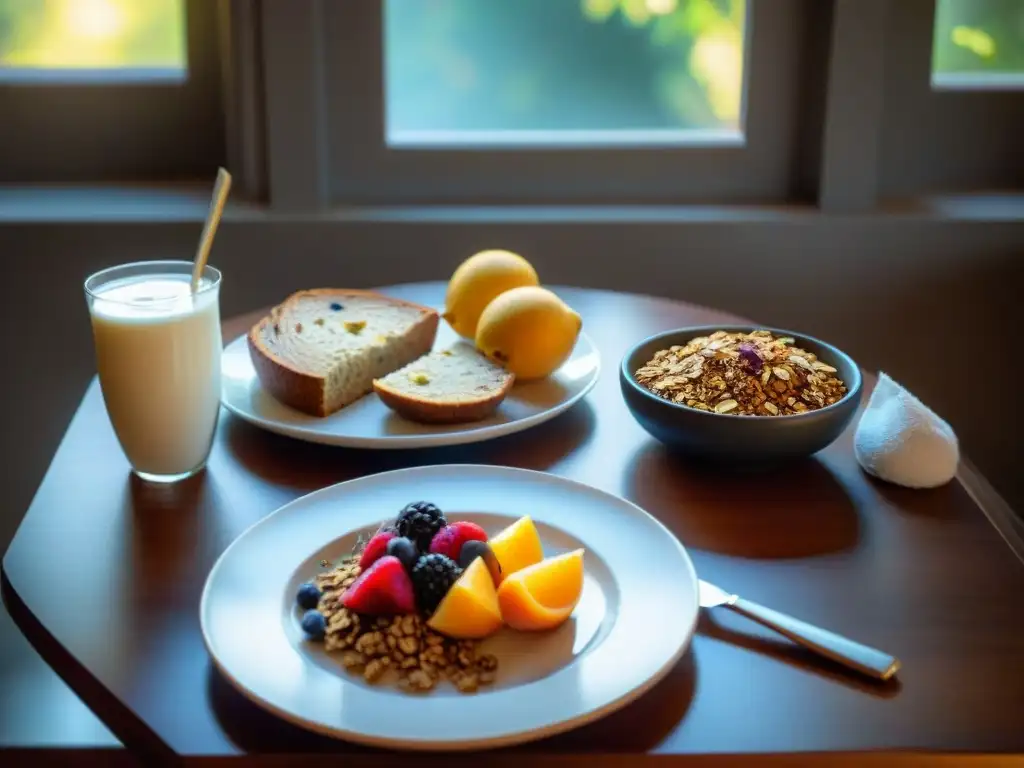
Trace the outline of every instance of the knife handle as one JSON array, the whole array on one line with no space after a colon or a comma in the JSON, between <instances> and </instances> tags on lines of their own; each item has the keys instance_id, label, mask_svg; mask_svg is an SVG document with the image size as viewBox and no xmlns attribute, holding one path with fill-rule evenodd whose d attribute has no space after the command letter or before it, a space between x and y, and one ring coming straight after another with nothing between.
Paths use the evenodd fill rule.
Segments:
<instances>
[{"instance_id":1,"label":"knife handle","mask_svg":"<svg viewBox=\"0 0 1024 768\"><path fill-rule=\"evenodd\" d=\"M879 680L888 680L899 670L900 662L896 657L807 623L785 614L741 598L726 604L735 611L826 657Z\"/></svg>"}]
</instances>

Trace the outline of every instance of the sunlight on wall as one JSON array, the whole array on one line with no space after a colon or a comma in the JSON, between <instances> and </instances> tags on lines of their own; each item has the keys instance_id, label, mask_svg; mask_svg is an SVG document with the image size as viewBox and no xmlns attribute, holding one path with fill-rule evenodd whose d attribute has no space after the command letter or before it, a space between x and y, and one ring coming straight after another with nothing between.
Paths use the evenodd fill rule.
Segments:
<instances>
[{"instance_id":1,"label":"sunlight on wall","mask_svg":"<svg viewBox=\"0 0 1024 768\"><path fill-rule=\"evenodd\" d=\"M57 69L142 67L183 68L186 62L183 0L49 0L42 2L27 3L22 0L0 0L0 66L23 68L48 68Z\"/></svg>"}]
</instances>

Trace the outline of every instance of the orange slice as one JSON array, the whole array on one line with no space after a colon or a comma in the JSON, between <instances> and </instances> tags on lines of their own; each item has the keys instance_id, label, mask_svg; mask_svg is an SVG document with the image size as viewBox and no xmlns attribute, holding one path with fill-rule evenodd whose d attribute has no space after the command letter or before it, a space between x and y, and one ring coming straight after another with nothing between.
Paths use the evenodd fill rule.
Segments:
<instances>
[{"instance_id":1,"label":"orange slice","mask_svg":"<svg viewBox=\"0 0 1024 768\"><path fill-rule=\"evenodd\" d=\"M543 551L538 532L530 516L524 516L490 539L488 543L500 566L501 572L496 584L510 575L524 568L540 562L543 557Z\"/></svg>"},{"instance_id":2,"label":"orange slice","mask_svg":"<svg viewBox=\"0 0 1024 768\"><path fill-rule=\"evenodd\" d=\"M584 550L579 549L543 560L505 577L498 589L497 595L502 617L507 625L518 630L531 631L553 629L568 619L579 601L582 592L584 570L583 566Z\"/></svg>"},{"instance_id":3,"label":"orange slice","mask_svg":"<svg viewBox=\"0 0 1024 768\"><path fill-rule=\"evenodd\" d=\"M483 558L477 557L452 586L428 621L428 626L438 632L456 639L474 639L486 637L498 630L503 624L496 591L490 572Z\"/></svg>"}]
</instances>

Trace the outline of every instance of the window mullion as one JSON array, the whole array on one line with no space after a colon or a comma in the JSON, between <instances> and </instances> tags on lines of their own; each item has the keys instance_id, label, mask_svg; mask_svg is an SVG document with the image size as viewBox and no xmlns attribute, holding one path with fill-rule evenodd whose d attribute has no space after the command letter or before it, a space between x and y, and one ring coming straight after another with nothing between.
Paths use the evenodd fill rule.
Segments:
<instances>
[{"instance_id":1,"label":"window mullion","mask_svg":"<svg viewBox=\"0 0 1024 768\"><path fill-rule=\"evenodd\" d=\"M261 4L261 27L266 136L267 182L269 200L272 208L291 211L323 208L328 202L328 169L325 128L322 27L323 3L319 0L264 0Z\"/></svg>"},{"instance_id":2,"label":"window mullion","mask_svg":"<svg viewBox=\"0 0 1024 768\"><path fill-rule=\"evenodd\" d=\"M257 0L218 0L223 99L225 119L227 166L232 172L235 195L250 201L262 201L266 199L266 179L261 54L259 15Z\"/></svg>"},{"instance_id":3,"label":"window mullion","mask_svg":"<svg viewBox=\"0 0 1024 768\"><path fill-rule=\"evenodd\" d=\"M885 46L889 0L834 0L822 148L819 202L821 209L828 212L861 212L873 209L878 199L885 82Z\"/></svg>"}]
</instances>

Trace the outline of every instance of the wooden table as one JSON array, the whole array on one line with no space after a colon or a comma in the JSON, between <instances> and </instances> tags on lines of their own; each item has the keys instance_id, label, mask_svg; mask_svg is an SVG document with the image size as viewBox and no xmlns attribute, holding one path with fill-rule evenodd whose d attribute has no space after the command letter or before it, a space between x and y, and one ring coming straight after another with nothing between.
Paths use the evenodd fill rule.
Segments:
<instances>
[{"instance_id":1,"label":"wooden table","mask_svg":"<svg viewBox=\"0 0 1024 768\"><path fill-rule=\"evenodd\" d=\"M106 416L97 382L91 384L3 564L3 594L11 613L38 650L127 745L148 760L198 756L331 751L373 757L381 753L306 733L265 713L235 692L214 670L199 635L198 598L208 570L227 545L249 525L296 497L324 486L378 471L419 464L487 462L543 470L580 480L635 501L668 525L688 548L701 575L733 591L897 654L905 666L889 684L866 683L739 618L719 612L703 616L690 651L668 677L640 700L588 728L504 752L605 758L609 755L835 752L869 750L907 750L1024 753L1024 568L1010 510L966 464L959 481L934 491L911 491L876 483L862 473L851 456L851 430L818 457L768 472L702 468L674 459L635 424L620 397L616 366L627 347L647 334L682 325L736 322L730 315L671 301L605 292L563 289L602 354L603 371L595 390L573 410L542 427L487 443L440 450L379 452L332 449L274 436L224 414L206 473L176 488L154 489L132 479ZM393 294L438 306L444 286L438 283L387 288ZM234 338L258 317L254 314L225 323L225 340Z\"/></svg>"}]
</instances>

